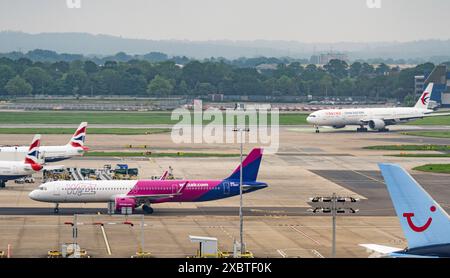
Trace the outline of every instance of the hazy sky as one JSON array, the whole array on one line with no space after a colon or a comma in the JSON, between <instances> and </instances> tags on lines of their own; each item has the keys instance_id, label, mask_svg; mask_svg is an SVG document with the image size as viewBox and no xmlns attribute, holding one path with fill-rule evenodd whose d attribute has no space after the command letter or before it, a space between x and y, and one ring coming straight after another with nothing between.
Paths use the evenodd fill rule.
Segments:
<instances>
[{"instance_id":1,"label":"hazy sky","mask_svg":"<svg viewBox=\"0 0 450 278\"><path fill-rule=\"evenodd\" d=\"M67 9L66 0L0 0L0 30L22 31L31 33L50 32L86 32L96 34L109 34L132 38L159 39L215 40L227 39L234 40L252 40L256 39L279 40L291 40L307 42L370 41L405 41L434 38L439 39L450 39L450 0L381 0L381 8L368 8L365 0L81 0L81 9Z\"/></svg>"}]
</instances>

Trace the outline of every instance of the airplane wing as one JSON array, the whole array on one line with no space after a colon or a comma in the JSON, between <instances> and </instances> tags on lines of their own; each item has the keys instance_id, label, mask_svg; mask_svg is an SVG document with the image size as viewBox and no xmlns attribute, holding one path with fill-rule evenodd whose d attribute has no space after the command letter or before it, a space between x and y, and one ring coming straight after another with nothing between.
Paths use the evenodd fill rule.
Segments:
<instances>
[{"instance_id":1,"label":"airplane wing","mask_svg":"<svg viewBox=\"0 0 450 278\"><path fill-rule=\"evenodd\" d=\"M172 198L176 197L181 195L184 190L189 182L185 182L180 188L177 192L173 193L165 194L156 194L136 195L127 195L127 198L132 198L136 199L140 201L153 201L161 199Z\"/></svg>"},{"instance_id":2,"label":"airplane wing","mask_svg":"<svg viewBox=\"0 0 450 278\"><path fill-rule=\"evenodd\" d=\"M428 117L446 116L450 116L450 113L432 113L428 114L423 114L415 116L408 117L394 118L382 118L378 119L381 120L385 122L385 123L389 125L391 124L395 124L399 122L417 119L420 119ZM365 124L365 125L369 124L370 120L371 121L375 119L362 119L360 120L361 124Z\"/></svg>"},{"instance_id":3,"label":"airplane wing","mask_svg":"<svg viewBox=\"0 0 450 278\"><path fill-rule=\"evenodd\" d=\"M358 245L365 248L369 251L375 252L380 254L383 255L388 255L391 253L401 251L404 249L399 248L381 245L373 244L360 244Z\"/></svg>"},{"instance_id":4,"label":"airplane wing","mask_svg":"<svg viewBox=\"0 0 450 278\"><path fill-rule=\"evenodd\" d=\"M43 170L60 170L65 168L65 166L63 165L45 165L43 168Z\"/></svg>"}]
</instances>

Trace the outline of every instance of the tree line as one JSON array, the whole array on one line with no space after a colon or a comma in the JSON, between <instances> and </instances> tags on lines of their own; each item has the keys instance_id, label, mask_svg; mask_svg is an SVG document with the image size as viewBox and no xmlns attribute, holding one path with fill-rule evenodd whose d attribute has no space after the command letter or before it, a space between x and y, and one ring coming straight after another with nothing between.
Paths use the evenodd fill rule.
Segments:
<instances>
[{"instance_id":1,"label":"tree line","mask_svg":"<svg viewBox=\"0 0 450 278\"><path fill-rule=\"evenodd\" d=\"M167 97L177 95L187 95L199 97L215 93L230 95L298 96L357 96L403 99L414 92L414 76L432 71L434 64L427 63L411 68L402 69L384 64L374 65L363 62L348 63L340 60L333 60L321 67L312 64L306 65L299 62L278 63L273 67L261 67L257 66L245 67L233 65L219 59L200 61L192 60L182 65L172 61L151 62L146 60L134 59L125 62L115 61L105 61L102 65L89 60L83 60L48 62L33 61L27 58L11 59L3 56L0 60L0 97L14 97L38 95L73 96L106 96L110 95Z\"/></svg>"}]
</instances>

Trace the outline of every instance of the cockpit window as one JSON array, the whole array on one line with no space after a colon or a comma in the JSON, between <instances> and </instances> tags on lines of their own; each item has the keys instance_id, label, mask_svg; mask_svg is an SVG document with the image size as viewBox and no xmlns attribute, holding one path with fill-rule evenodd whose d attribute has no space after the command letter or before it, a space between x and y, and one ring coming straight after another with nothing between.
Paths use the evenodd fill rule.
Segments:
<instances>
[{"instance_id":1,"label":"cockpit window","mask_svg":"<svg viewBox=\"0 0 450 278\"><path fill-rule=\"evenodd\" d=\"M309 117L313 118L317 116L315 115L310 115Z\"/></svg>"}]
</instances>

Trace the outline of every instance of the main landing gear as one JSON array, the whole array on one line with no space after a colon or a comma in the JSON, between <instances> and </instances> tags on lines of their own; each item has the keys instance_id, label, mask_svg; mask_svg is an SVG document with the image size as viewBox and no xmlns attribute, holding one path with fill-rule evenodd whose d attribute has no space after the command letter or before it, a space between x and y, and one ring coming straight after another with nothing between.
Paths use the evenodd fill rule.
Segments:
<instances>
[{"instance_id":1,"label":"main landing gear","mask_svg":"<svg viewBox=\"0 0 450 278\"><path fill-rule=\"evenodd\" d=\"M5 188L6 186L6 181L2 180L0 180L0 188Z\"/></svg>"},{"instance_id":2,"label":"main landing gear","mask_svg":"<svg viewBox=\"0 0 450 278\"><path fill-rule=\"evenodd\" d=\"M54 211L55 214L58 214L59 212L59 204L58 202L55 206Z\"/></svg>"},{"instance_id":3,"label":"main landing gear","mask_svg":"<svg viewBox=\"0 0 450 278\"><path fill-rule=\"evenodd\" d=\"M361 125L358 129L357 127L357 132L367 132L368 130L368 129Z\"/></svg>"},{"instance_id":4,"label":"main landing gear","mask_svg":"<svg viewBox=\"0 0 450 278\"><path fill-rule=\"evenodd\" d=\"M143 210L145 214L152 214L154 212L153 208L152 208L148 205L143 205L142 207L142 211Z\"/></svg>"},{"instance_id":5,"label":"main landing gear","mask_svg":"<svg viewBox=\"0 0 450 278\"><path fill-rule=\"evenodd\" d=\"M383 129L378 129L378 132L389 132L389 129L385 128L381 128Z\"/></svg>"}]
</instances>

